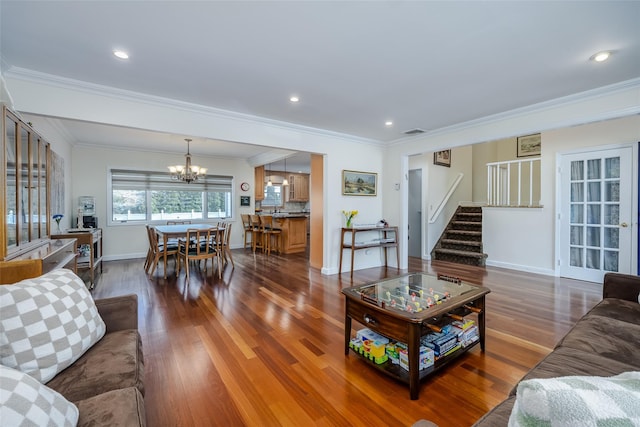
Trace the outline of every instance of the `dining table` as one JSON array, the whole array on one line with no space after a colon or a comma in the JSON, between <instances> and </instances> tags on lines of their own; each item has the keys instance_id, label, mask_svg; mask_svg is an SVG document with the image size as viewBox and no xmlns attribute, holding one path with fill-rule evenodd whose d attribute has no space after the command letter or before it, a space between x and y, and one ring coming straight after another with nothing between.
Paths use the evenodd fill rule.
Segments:
<instances>
[{"instance_id":1,"label":"dining table","mask_svg":"<svg viewBox=\"0 0 640 427\"><path fill-rule=\"evenodd\" d=\"M182 238L186 239L187 230L198 229L198 230L217 229L217 225L211 224L196 223L194 224L181 224L163 225L155 226L156 231L162 239L165 249L167 246L169 239L178 239ZM167 254L165 250L163 262L166 267Z\"/></svg>"}]
</instances>

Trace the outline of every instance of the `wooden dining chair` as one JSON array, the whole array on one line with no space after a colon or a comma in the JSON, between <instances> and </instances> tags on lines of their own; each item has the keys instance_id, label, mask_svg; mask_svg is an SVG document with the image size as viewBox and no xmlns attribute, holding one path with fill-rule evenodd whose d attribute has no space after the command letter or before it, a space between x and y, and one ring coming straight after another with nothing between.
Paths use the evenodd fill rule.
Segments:
<instances>
[{"instance_id":1,"label":"wooden dining chair","mask_svg":"<svg viewBox=\"0 0 640 427\"><path fill-rule=\"evenodd\" d=\"M234 225L230 223L226 223L223 234L223 240L222 244L224 263L228 262L227 257L231 262L233 270L236 264L234 263L230 246L230 240L232 225Z\"/></svg>"},{"instance_id":2,"label":"wooden dining chair","mask_svg":"<svg viewBox=\"0 0 640 427\"><path fill-rule=\"evenodd\" d=\"M166 280L167 274L167 264L165 256L165 252L168 257L172 255L177 262L178 245L170 243L166 246L158 241L158 236L154 227L147 225L147 231L149 243L149 249L147 255L147 260L145 263L145 271L152 276L159 262L160 258L164 259L164 277Z\"/></svg>"},{"instance_id":3,"label":"wooden dining chair","mask_svg":"<svg viewBox=\"0 0 640 427\"><path fill-rule=\"evenodd\" d=\"M199 261L204 260L204 272L206 277L207 266L207 262L210 258L212 262L212 271L214 268L214 260L218 260L219 278L221 278L222 258L223 254L221 249L223 236L221 229L216 227L207 229L188 229L186 233L185 239L180 239L178 247L178 257L176 277L179 276L182 262L183 260L186 271L186 280L189 281L190 277L190 268L189 270L190 261Z\"/></svg>"},{"instance_id":4,"label":"wooden dining chair","mask_svg":"<svg viewBox=\"0 0 640 427\"><path fill-rule=\"evenodd\" d=\"M252 250L255 254L256 249L263 249L264 247L263 240L262 227L259 215L251 214L250 219L252 227Z\"/></svg>"},{"instance_id":5,"label":"wooden dining chair","mask_svg":"<svg viewBox=\"0 0 640 427\"><path fill-rule=\"evenodd\" d=\"M273 216L269 215L260 215L261 226L261 230L263 241L263 251L270 255L272 248L276 244L274 249L281 253L282 239L282 230L274 223Z\"/></svg>"},{"instance_id":6,"label":"wooden dining chair","mask_svg":"<svg viewBox=\"0 0 640 427\"><path fill-rule=\"evenodd\" d=\"M254 227L251 221L251 218L249 214L241 214L242 222L243 226L244 240L244 248L247 248L247 244L249 244L251 248L253 245L253 240L254 236L253 235Z\"/></svg>"}]
</instances>

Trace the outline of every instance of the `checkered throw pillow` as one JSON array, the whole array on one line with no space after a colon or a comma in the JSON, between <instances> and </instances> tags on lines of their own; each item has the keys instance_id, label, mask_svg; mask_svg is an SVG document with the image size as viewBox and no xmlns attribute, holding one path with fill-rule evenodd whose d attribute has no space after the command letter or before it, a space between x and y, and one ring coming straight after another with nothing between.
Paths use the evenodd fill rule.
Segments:
<instances>
[{"instance_id":1,"label":"checkered throw pillow","mask_svg":"<svg viewBox=\"0 0 640 427\"><path fill-rule=\"evenodd\" d=\"M78 408L57 392L42 384L30 376L19 371L0 365L0 422L6 426L23 426L74 427L78 424L79 413Z\"/></svg>"},{"instance_id":2,"label":"checkered throw pillow","mask_svg":"<svg viewBox=\"0 0 640 427\"><path fill-rule=\"evenodd\" d=\"M19 370L30 375L44 384L75 361L105 335L106 327L99 315L92 297L82 280L70 270L58 269L33 279L29 279L12 285L0 286L0 364Z\"/></svg>"},{"instance_id":3,"label":"checkered throw pillow","mask_svg":"<svg viewBox=\"0 0 640 427\"><path fill-rule=\"evenodd\" d=\"M571 376L545 379L534 379L523 381L518 385L516 399L508 424L509 427L549 426L556 427L595 427L604 426L613 427L618 426L623 427L640 426L640 372L628 372L612 377Z\"/></svg>"}]
</instances>

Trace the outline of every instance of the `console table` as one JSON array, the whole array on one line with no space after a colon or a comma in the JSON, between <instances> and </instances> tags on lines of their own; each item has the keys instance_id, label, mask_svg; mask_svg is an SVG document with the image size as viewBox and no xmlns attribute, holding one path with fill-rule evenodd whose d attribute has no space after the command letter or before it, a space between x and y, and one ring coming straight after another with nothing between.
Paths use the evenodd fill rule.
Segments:
<instances>
[{"instance_id":1,"label":"console table","mask_svg":"<svg viewBox=\"0 0 640 427\"><path fill-rule=\"evenodd\" d=\"M0 284L11 284L25 279L37 277L56 268L66 268L76 272L76 253L77 247L75 238L71 239L55 240L45 240L31 249L12 258L6 261L0 261Z\"/></svg>"},{"instance_id":2,"label":"console table","mask_svg":"<svg viewBox=\"0 0 640 427\"><path fill-rule=\"evenodd\" d=\"M400 260L398 248L398 227L394 226L380 227L371 226L373 227L362 227L342 228L340 243L341 242L340 254L339 275L342 271L342 265L343 253L345 249L351 250L351 278L353 275L355 251L364 249L377 248L384 248L385 268L387 267L387 250L390 248L396 248L397 264L399 270L399 260ZM379 237L371 240L358 242L356 239L357 234L366 232L378 232ZM345 234L351 233L351 240L345 242Z\"/></svg>"},{"instance_id":3,"label":"console table","mask_svg":"<svg viewBox=\"0 0 640 427\"><path fill-rule=\"evenodd\" d=\"M66 239L73 238L77 239L77 245L79 250L81 250L83 245L87 245L89 248L89 254L85 255L81 254L78 258L77 263L77 268L78 270L82 269L89 270L91 281L90 289L93 289L95 285L94 281L95 275L95 271L99 265L102 273L102 229L85 229L81 231L68 231L65 233L51 235L51 239Z\"/></svg>"}]
</instances>

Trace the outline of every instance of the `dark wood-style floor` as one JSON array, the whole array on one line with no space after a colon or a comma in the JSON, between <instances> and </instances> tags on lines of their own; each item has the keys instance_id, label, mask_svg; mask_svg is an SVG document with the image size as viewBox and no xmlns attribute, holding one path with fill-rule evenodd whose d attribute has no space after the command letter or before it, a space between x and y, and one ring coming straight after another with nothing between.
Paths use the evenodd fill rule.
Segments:
<instances>
[{"instance_id":1,"label":"dark wood-style floor","mask_svg":"<svg viewBox=\"0 0 640 427\"><path fill-rule=\"evenodd\" d=\"M492 268L480 268L410 259L409 271L443 272L492 289L487 298L487 328L486 353L477 346L447 368L422 382L419 400L410 400L407 386L379 373L353 355L345 356L343 347L344 307L342 288L398 274L398 270L379 268L356 271L351 279L348 274L325 276L309 268L305 255L255 255L248 250L234 250L235 270L227 267L221 280L209 270L206 278L197 270L191 272L191 283L185 284L184 269L177 280L173 274L166 280L162 278L162 266L153 278L144 274L142 260L106 262L94 292L95 298L133 293L139 296L139 318L145 358L145 406L149 426L410 426L418 419L429 419L441 427L469 425L502 400L521 377L548 353L573 324L601 298L601 285Z\"/></svg>"}]
</instances>

